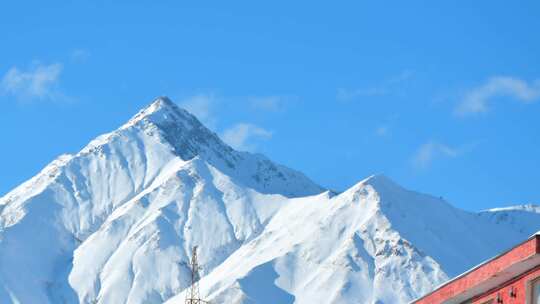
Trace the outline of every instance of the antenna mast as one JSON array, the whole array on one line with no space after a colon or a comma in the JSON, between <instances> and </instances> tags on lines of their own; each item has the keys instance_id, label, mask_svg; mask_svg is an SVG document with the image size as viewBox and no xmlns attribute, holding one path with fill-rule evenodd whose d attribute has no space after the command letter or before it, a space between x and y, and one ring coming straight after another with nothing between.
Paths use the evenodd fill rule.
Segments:
<instances>
[{"instance_id":1,"label":"antenna mast","mask_svg":"<svg viewBox=\"0 0 540 304\"><path fill-rule=\"evenodd\" d=\"M201 269L198 263L197 252L198 246L194 246L192 250L192 255L190 263L191 277L191 285L186 295L186 299L185 304L207 304L210 302L205 301L200 298L199 283L200 277L199 270Z\"/></svg>"}]
</instances>

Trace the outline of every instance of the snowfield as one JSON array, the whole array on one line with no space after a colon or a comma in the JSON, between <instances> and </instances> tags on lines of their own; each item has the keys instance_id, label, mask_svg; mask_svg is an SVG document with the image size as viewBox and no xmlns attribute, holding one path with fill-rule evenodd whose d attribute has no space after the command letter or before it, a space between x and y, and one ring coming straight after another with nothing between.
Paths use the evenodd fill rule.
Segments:
<instances>
[{"instance_id":1,"label":"snowfield","mask_svg":"<svg viewBox=\"0 0 540 304\"><path fill-rule=\"evenodd\" d=\"M159 98L117 130L99 137L77 154L60 156L37 175L0 199L0 303L42 304L53 303L130 303L183 303L190 276L187 265L192 246L199 245L199 258L202 265L201 294L213 303L309 304L318 303L406 303L430 291L443 282L507 248L519 243L540 229L540 207L533 205L516 206L473 213L457 209L439 198L406 190L382 175L370 176L342 193L336 194L316 184L301 173L275 163L261 155L235 151L205 127L193 116L166 98Z\"/></svg>"}]
</instances>

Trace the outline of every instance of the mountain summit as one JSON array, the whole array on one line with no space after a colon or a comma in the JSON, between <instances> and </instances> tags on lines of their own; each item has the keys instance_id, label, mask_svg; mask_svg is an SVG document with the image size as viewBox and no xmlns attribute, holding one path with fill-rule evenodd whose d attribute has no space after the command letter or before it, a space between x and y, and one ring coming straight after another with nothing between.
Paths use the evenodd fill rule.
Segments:
<instances>
[{"instance_id":1,"label":"mountain summit","mask_svg":"<svg viewBox=\"0 0 540 304\"><path fill-rule=\"evenodd\" d=\"M263 156L236 151L200 123L197 118L165 97L160 97L117 130L98 137L76 154L60 156L35 176L0 199L0 303L182 303L190 278L187 266L192 246L199 246L199 258L202 265L201 291L204 297L219 303L320 303L322 298L326 303L404 303L429 291L452 276L514 244L540 229L540 214L537 208L493 209L476 214L456 209L439 198L407 190L382 175L371 176L340 194L330 193L299 172L275 163Z\"/></svg>"}]
</instances>

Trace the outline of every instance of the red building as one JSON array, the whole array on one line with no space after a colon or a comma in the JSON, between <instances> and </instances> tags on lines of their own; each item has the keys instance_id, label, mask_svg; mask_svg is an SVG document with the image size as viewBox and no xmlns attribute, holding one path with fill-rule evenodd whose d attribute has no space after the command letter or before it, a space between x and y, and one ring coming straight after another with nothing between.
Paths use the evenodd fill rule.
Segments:
<instances>
[{"instance_id":1,"label":"red building","mask_svg":"<svg viewBox=\"0 0 540 304\"><path fill-rule=\"evenodd\" d=\"M540 232L526 241L507 251L483 263L442 285L432 292L419 299L415 300L410 304L540 304Z\"/></svg>"}]
</instances>

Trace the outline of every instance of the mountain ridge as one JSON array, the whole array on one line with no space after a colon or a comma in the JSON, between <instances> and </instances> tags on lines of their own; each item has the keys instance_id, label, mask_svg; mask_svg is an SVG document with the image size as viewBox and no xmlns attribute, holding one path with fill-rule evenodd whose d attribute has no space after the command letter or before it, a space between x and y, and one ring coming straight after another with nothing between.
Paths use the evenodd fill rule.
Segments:
<instances>
[{"instance_id":1,"label":"mountain ridge","mask_svg":"<svg viewBox=\"0 0 540 304\"><path fill-rule=\"evenodd\" d=\"M496 210L474 213L457 209L440 198L407 190L381 174L372 175L339 194L325 189L299 172L274 163L264 156L233 150L189 113L177 106L168 98L160 97L139 112L117 130L97 137L76 154L60 156L35 176L0 199L0 303L183 303L183 291L188 285L189 271L186 266L192 245L200 246L200 260L203 265L201 287L204 297L226 303L264 303L273 296L251 288L258 285L264 290L271 290L282 299L299 303L315 303L324 296L332 303L404 303L432 289L452 276L502 250L540 229L540 215L535 208L524 207L520 211Z\"/></svg>"}]
</instances>

